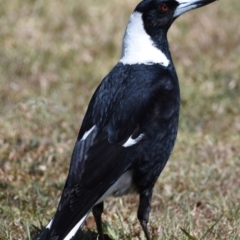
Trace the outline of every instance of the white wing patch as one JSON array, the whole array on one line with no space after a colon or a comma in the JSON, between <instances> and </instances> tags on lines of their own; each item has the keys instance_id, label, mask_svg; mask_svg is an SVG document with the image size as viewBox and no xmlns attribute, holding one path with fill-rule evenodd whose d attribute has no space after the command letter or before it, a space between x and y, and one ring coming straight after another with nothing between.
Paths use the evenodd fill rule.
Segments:
<instances>
[{"instance_id":1,"label":"white wing patch","mask_svg":"<svg viewBox=\"0 0 240 240\"><path fill-rule=\"evenodd\" d=\"M85 132L81 140L81 141L85 140L94 129L95 128L95 124L91 129Z\"/></svg>"},{"instance_id":2,"label":"white wing patch","mask_svg":"<svg viewBox=\"0 0 240 240\"><path fill-rule=\"evenodd\" d=\"M65 240L69 240L73 238L80 227L84 221L88 214L86 214L75 226L68 234L64 239Z\"/></svg>"},{"instance_id":3,"label":"white wing patch","mask_svg":"<svg viewBox=\"0 0 240 240\"><path fill-rule=\"evenodd\" d=\"M144 134L140 134L136 139L132 139L131 135L128 140L123 144L123 147L129 147L138 143L144 136Z\"/></svg>"},{"instance_id":4,"label":"white wing patch","mask_svg":"<svg viewBox=\"0 0 240 240\"><path fill-rule=\"evenodd\" d=\"M48 224L46 227L46 228L50 229L52 225L53 219L55 218L52 218L52 219Z\"/></svg>"},{"instance_id":5,"label":"white wing patch","mask_svg":"<svg viewBox=\"0 0 240 240\"><path fill-rule=\"evenodd\" d=\"M150 65L156 63L158 63L166 67L170 64L169 60L163 52L156 47L155 47L153 42L150 37L146 32L143 25L142 14L138 12L133 12L131 16L124 35L122 46L122 54L120 62L124 64L145 64Z\"/></svg>"}]
</instances>

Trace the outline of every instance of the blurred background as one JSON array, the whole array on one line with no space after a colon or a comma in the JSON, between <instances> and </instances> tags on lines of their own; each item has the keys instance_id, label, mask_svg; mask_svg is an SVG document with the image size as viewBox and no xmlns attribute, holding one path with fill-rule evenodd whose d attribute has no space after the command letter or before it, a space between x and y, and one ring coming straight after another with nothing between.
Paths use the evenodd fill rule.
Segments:
<instances>
[{"instance_id":1,"label":"blurred background","mask_svg":"<svg viewBox=\"0 0 240 240\"><path fill-rule=\"evenodd\" d=\"M55 212L67 174L71 153L84 115L89 101L96 87L104 77L120 58L122 37L129 17L138 0L115 0L89 1L63 0L14 0L6 1L0 0L0 184L0 239L32 239L35 227L47 224ZM172 56L178 73L181 89L181 110L179 134L174 151L166 167L158 181L155 189L149 226L153 239L232 239L240 239L240 79L240 4L239 0L219 1L200 9L188 13L176 20L168 34ZM144 239L136 215L138 198L133 195L119 199L111 199L107 201L104 217L106 233L113 239ZM85 226L95 232L95 225L91 214ZM83 239L91 239L86 232Z\"/></svg>"}]
</instances>

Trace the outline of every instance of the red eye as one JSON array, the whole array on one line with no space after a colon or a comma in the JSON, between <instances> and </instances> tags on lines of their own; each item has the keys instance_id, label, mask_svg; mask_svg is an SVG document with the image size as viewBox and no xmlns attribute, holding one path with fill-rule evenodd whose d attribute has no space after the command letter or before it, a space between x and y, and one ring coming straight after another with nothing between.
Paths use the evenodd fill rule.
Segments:
<instances>
[{"instance_id":1,"label":"red eye","mask_svg":"<svg viewBox=\"0 0 240 240\"><path fill-rule=\"evenodd\" d=\"M167 12L169 9L167 5L165 4L163 4L159 6L158 9L160 12Z\"/></svg>"}]
</instances>

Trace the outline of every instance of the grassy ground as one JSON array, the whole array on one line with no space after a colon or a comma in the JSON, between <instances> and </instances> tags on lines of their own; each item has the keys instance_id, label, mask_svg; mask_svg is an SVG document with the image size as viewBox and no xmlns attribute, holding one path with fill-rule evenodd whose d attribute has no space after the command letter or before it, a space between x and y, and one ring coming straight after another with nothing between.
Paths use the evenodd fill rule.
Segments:
<instances>
[{"instance_id":1,"label":"grassy ground","mask_svg":"<svg viewBox=\"0 0 240 240\"><path fill-rule=\"evenodd\" d=\"M47 223L54 213L66 178L70 157L79 128L89 100L98 83L119 59L122 35L129 16L137 1L117 0L88 1L26 0L5 1L0 0L0 179L0 239L32 239L33 224L38 227ZM169 162L157 183L152 204L152 212L149 225L153 239L172 240L203 239L240 240L240 99L240 83L239 79L240 59L240 31L239 18L240 4L239 0L230 1L220 1L201 9L187 14L176 21L169 33L170 46L181 84L182 103L179 134L176 146ZM107 201L104 217L106 233L113 239L144 239L136 217L137 197L129 196L121 199L111 199ZM91 215L86 224L91 230L96 229Z\"/></svg>"}]
</instances>

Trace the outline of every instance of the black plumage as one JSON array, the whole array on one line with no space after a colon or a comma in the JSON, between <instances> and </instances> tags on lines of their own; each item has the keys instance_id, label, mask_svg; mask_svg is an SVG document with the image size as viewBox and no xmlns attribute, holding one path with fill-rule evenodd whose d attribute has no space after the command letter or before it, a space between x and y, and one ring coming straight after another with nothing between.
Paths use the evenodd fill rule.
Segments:
<instances>
[{"instance_id":1,"label":"black plumage","mask_svg":"<svg viewBox=\"0 0 240 240\"><path fill-rule=\"evenodd\" d=\"M123 55L120 61L103 80L95 92L91 100L80 130L72 156L69 173L57 211L53 219L38 239L66 240L71 238L82 223L87 215L92 209L96 221L100 239L104 239L101 224L101 216L103 209L103 199L110 195L119 196L131 192L135 192L140 195L138 218L143 228L146 238L150 239L147 227L151 199L154 185L171 154L177 135L180 104L180 94L178 80L168 47L167 32L175 18L186 11L214 1L215 0L178 0L144 0L136 8L125 34L125 40L123 48ZM139 53L131 53L131 39L140 43L145 41L145 47L154 53L149 56L143 56L139 61L137 55L146 50L139 49ZM139 29L144 40L132 38L132 29ZM180 5L188 3L189 9L182 10ZM158 60L154 54L163 58ZM75 231L71 232L76 225Z\"/></svg>"}]
</instances>

